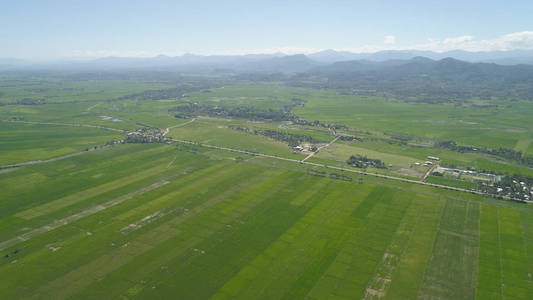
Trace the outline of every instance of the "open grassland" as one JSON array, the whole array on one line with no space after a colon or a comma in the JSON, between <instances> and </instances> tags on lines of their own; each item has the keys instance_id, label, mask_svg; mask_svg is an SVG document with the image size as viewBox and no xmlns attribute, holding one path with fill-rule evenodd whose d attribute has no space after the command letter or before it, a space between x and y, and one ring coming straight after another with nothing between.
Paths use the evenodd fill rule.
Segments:
<instances>
[{"instance_id":1,"label":"open grassland","mask_svg":"<svg viewBox=\"0 0 533 300\"><path fill-rule=\"evenodd\" d=\"M100 299L177 297L183 299L376 299L380 298L401 299L427 298L456 299L488 298L527 299L532 297L533 211L529 205L498 201L473 195L366 177L363 184L307 175L304 166L297 164L247 156L239 160L215 150L204 151L196 147L179 149L174 146L148 145L122 145L43 165L35 165L0 174L0 184L9 188L0 190L0 299L45 298L96 298Z\"/></svg>"}]
</instances>

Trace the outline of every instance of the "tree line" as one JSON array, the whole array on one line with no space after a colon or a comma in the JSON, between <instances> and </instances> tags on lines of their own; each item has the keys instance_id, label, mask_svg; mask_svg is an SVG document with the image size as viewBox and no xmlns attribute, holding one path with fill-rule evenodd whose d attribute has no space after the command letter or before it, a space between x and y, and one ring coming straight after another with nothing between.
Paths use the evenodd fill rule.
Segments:
<instances>
[{"instance_id":1,"label":"tree line","mask_svg":"<svg viewBox=\"0 0 533 300\"><path fill-rule=\"evenodd\" d=\"M229 128L236 130L245 132L256 135L260 135L264 136L280 141L287 143L290 147L294 147L299 145L303 143L308 143L313 144L323 142L323 141L318 140L313 137L309 135L296 134L280 131L268 129L260 129L262 130L253 129L253 130L245 127L235 126L229 126Z\"/></svg>"},{"instance_id":2,"label":"tree line","mask_svg":"<svg viewBox=\"0 0 533 300\"><path fill-rule=\"evenodd\" d=\"M347 161L345 162L349 165L353 167L359 168L363 168L372 167L380 169L384 169L386 168L385 163L378 159L372 159L358 154L356 155L351 155Z\"/></svg>"}]
</instances>

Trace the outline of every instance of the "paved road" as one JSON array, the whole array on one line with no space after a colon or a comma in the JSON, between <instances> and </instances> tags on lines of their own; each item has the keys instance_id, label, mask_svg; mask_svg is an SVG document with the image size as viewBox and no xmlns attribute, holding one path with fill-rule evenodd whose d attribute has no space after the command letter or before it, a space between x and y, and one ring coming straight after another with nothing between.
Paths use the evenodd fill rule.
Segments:
<instances>
[{"instance_id":1,"label":"paved road","mask_svg":"<svg viewBox=\"0 0 533 300\"><path fill-rule=\"evenodd\" d=\"M479 191L443 185L404 178L381 174L345 168L323 164L314 163L305 161L281 157L265 154L217 146L196 142L175 139L171 139L172 141L182 143L201 146L203 147L250 155L269 158L286 161L319 167L343 171L364 175L374 176L375 177L392 180L428 186L439 188L464 192L486 196L496 197L498 196L489 194ZM504 197L503 199L524 202L520 199ZM526 201L529 203L533 203L533 201Z\"/></svg>"}]
</instances>

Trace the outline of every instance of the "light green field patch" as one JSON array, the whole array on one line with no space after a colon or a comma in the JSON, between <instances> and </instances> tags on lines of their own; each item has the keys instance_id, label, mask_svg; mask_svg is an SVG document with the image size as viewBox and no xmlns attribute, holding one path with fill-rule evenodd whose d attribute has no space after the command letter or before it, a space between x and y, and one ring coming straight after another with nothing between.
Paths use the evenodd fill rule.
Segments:
<instances>
[{"instance_id":1,"label":"light green field patch","mask_svg":"<svg viewBox=\"0 0 533 300\"><path fill-rule=\"evenodd\" d=\"M422 201L422 209L416 227L411 234L407 247L402 253L399 264L393 273L389 289L386 293L386 298L391 299L413 299L417 297L431 253L433 249L433 243L438 230L438 226L445 203L442 199L425 195L417 195L417 200Z\"/></svg>"},{"instance_id":2,"label":"light green field patch","mask_svg":"<svg viewBox=\"0 0 533 300\"><path fill-rule=\"evenodd\" d=\"M365 293L363 299L369 299L380 298L386 295L391 283L393 273L399 264L412 236L413 236L424 208L423 203L429 201L426 199L421 199L420 197L416 197L406 212L392 240L384 254L373 277L368 283L365 289Z\"/></svg>"},{"instance_id":3,"label":"light green field patch","mask_svg":"<svg viewBox=\"0 0 533 300\"><path fill-rule=\"evenodd\" d=\"M6 165L38 160L43 160L82 151L94 146L102 146L107 142L121 137L120 133L94 128L49 125L27 124L8 122L0 122L0 139L2 142L0 145L0 165Z\"/></svg>"},{"instance_id":4,"label":"light green field patch","mask_svg":"<svg viewBox=\"0 0 533 300\"><path fill-rule=\"evenodd\" d=\"M317 153L315 157L345 162L351 155L357 155L357 154L368 157L374 159L378 159L382 160L386 164L392 164L393 166L405 168L410 168L412 164L420 160L410 157L391 154L379 152L379 149L373 150L365 148L357 147L357 143L351 144L340 143L336 143L328 148L323 149Z\"/></svg>"},{"instance_id":5,"label":"light green field patch","mask_svg":"<svg viewBox=\"0 0 533 300\"><path fill-rule=\"evenodd\" d=\"M272 299L285 297L294 298L300 298L303 286L310 290L312 282L307 282L309 276L318 276L319 274L310 271L324 269L334 257L352 230L350 212L358 205L359 201L350 201L350 198L343 197L341 191L351 191L353 195L360 199L369 192L368 186L350 186L330 184L316 194L307 196L317 199L309 200L318 204L312 209L249 264L219 290L212 299L223 299L229 297L235 299L247 299L251 297L262 299ZM328 221L333 217L338 221L333 224Z\"/></svg>"},{"instance_id":6,"label":"light green field patch","mask_svg":"<svg viewBox=\"0 0 533 300\"><path fill-rule=\"evenodd\" d=\"M181 196L187 195L193 192L201 193L203 187L204 187L208 184L212 184L224 179L224 176L228 175L230 172L223 169L228 164L220 163L196 172L178 180L179 184L178 185L174 184L173 187L175 190L160 197L153 199L150 201L133 209L116 216L117 220L124 220L132 218L133 215L145 214L149 211L163 208L168 202L175 201Z\"/></svg>"},{"instance_id":7,"label":"light green field patch","mask_svg":"<svg viewBox=\"0 0 533 300\"><path fill-rule=\"evenodd\" d=\"M294 158L296 155L292 154L287 144L282 142L267 138L263 136L242 132L228 128L228 126L234 123L238 124L240 121L201 118L194 122L184 127L179 127L171 129L169 136L174 138L204 143L216 146L233 148L235 149L262 153Z\"/></svg>"},{"instance_id":8,"label":"light green field patch","mask_svg":"<svg viewBox=\"0 0 533 300\"><path fill-rule=\"evenodd\" d=\"M423 283L419 293L419 297L424 298L435 296L441 297L445 299L471 299L475 296L478 254L479 244L479 223L475 221L479 218L479 203L448 199L446 203L433 248L433 252L428 264Z\"/></svg>"},{"instance_id":9,"label":"light green field patch","mask_svg":"<svg viewBox=\"0 0 533 300\"><path fill-rule=\"evenodd\" d=\"M352 214L354 230L342 249L338 252L339 257L350 257L347 261L343 259L334 261L325 272L313 289L309 292L308 296L319 299L325 296L356 297L364 297L366 284L374 277L374 273L385 253L387 248L411 202L414 194L407 192L393 190L381 187L375 187L372 191L357 208ZM339 274L340 269L343 273Z\"/></svg>"},{"instance_id":10,"label":"light green field patch","mask_svg":"<svg viewBox=\"0 0 533 300\"><path fill-rule=\"evenodd\" d=\"M320 190L326 188L327 184L328 185L329 181L325 179L321 180L317 181L319 182L314 182L314 184L311 184L309 188L300 195L299 195L290 202L291 205L298 206L303 205L309 198Z\"/></svg>"},{"instance_id":11,"label":"light green field patch","mask_svg":"<svg viewBox=\"0 0 533 300\"><path fill-rule=\"evenodd\" d=\"M527 254L524 242L519 211L506 208L498 208L498 212L499 232L501 248L501 255L502 281L503 281L502 292L505 298L514 299L529 299L533 298L533 281Z\"/></svg>"},{"instance_id":12,"label":"light green field patch","mask_svg":"<svg viewBox=\"0 0 533 300\"><path fill-rule=\"evenodd\" d=\"M0 122L0 160L16 162L81 151L84 155L20 168L0 175L0 242L13 240L0 253L0 299L48 298L53 299L376 299L533 299L533 211L531 205L364 175L353 175L352 182L307 174L309 165L212 149L195 145L121 144L99 151L82 151L88 146L101 144L124 135L104 130L63 126L43 126ZM426 170L409 167L415 162L424 162L428 155L440 157L443 164L503 173L533 174L531 170L514 159L473 152L461 153L432 146L435 141L454 141L459 144L496 149L503 147L532 154L531 102L492 100L468 102L490 107L447 104L413 103L371 96L345 95L333 90L295 88L274 83L229 85L162 100L141 99L145 90L171 88L182 82L72 81L48 79L8 88L1 100L11 102L31 94L26 90L44 87L42 96L61 104L32 106L0 105L0 120L16 117L27 121L102 125L129 130L148 125L163 129L191 121L174 117L172 108L188 101L217 106L280 109L294 104L293 98L304 100L291 112L306 120L349 126L338 131L359 137L361 141L339 141L315 155L318 162L341 167L350 155L357 154L381 160L394 167L377 171L398 176L419 176ZM171 137L302 160L303 154L294 154L285 142L254 134L253 130L273 130L310 136L318 140L331 140L331 130L321 126L306 126L277 122L200 117L186 126L171 128ZM101 119L102 115L120 118L122 122ZM457 185L429 176L428 181ZM401 169L417 170L419 174L399 173ZM232 130L229 125L245 128L249 131ZM339 171L320 167L326 174Z\"/></svg>"},{"instance_id":13,"label":"light green field patch","mask_svg":"<svg viewBox=\"0 0 533 300\"><path fill-rule=\"evenodd\" d=\"M150 177L159 173L163 170L163 166L159 165L139 173L104 184L55 200L29 209L16 214L14 216L28 220L54 212L63 208L99 195L105 194L110 191Z\"/></svg>"},{"instance_id":14,"label":"light green field patch","mask_svg":"<svg viewBox=\"0 0 533 300\"><path fill-rule=\"evenodd\" d=\"M480 246L478 268L478 279L476 293L476 299L502 299L502 289L503 285L502 278L502 265L500 253L501 249L500 237L498 219L498 208L482 204L480 219Z\"/></svg>"},{"instance_id":15,"label":"light green field patch","mask_svg":"<svg viewBox=\"0 0 533 300\"><path fill-rule=\"evenodd\" d=\"M533 139L520 139L522 140L518 140L515 147L514 148L515 151L518 151L524 153L528 153L529 148L531 143L533 140Z\"/></svg>"}]
</instances>

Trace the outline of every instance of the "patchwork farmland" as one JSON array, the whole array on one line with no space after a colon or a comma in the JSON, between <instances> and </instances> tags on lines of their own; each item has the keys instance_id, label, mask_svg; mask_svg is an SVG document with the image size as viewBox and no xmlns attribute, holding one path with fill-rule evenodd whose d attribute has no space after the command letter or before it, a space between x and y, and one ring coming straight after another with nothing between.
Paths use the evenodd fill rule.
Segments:
<instances>
[{"instance_id":1,"label":"patchwork farmland","mask_svg":"<svg viewBox=\"0 0 533 300\"><path fill-rule=\"evenodd\" d=\"M533 299L533 179L531 101L464 99L460 104L413 102L378 95L352 94L342 90L292 86L284 83L254 82L221 76L183 76L142 72L133 78L109 74L117 80L100 79L97 74L35 75L37 79L15 74L0 75L0 160L0 299L461 299ZM32 101L37 96L48 99Z\"/></svg>"},{"instance_id":2,"label":"patchwork farmland","mask_svg":"<svg viewBox=\"0 0 533 300\"><path fill-rule=\"evenodd\" d=\"M533 212L529 206L487 199L479 196L456 192L441 193L437 188L390 183L384 180L346 181L310 175L304 166L297 166L290 170L266 158L248 156L238 159L231 153L199 147L181 149L169 145L139 144L115 147L45 164L34 165L1 174L0 220L1 236L0 294L2 298L29 298L36 294L46 298L160 298L172 295L184 299L212 298L217 299L270 299L381 298L400 299L437 297L446 299L531 298L533 291L531 275L533 252Z\"/></svg>"}]
</instances>

